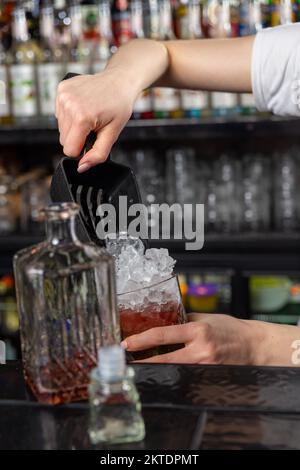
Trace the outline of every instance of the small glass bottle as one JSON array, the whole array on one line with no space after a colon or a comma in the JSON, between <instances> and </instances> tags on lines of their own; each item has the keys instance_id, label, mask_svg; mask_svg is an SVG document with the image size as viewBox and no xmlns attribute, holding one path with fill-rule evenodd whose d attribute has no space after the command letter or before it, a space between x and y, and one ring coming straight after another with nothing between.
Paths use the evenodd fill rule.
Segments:
<instances>
[{"instance_id":1,"label":"small glass bottle","mask_svg":"<svg viewBox=\"0 0 300 470\"><path fill-rule=\"evenodd\" d=\"M89 436L93 444L104 443L116 444L120 443L137 442L143 440L145 436L145 428L143 419L141 413L141 405L138 393L134 383L134 373L133 368L126 366L125 359L125 352L121 346L116 345L114 346L101 348L99 351L99 360L98 367L92 370L89 389L90 411L90 415Z\"/></svg>"},{"instance_id":2,"label":"small glass bottle","mask_svg":"<svg viewBox=\"0 0 300 470\"><path fill-rule=\"evenodd\" d=\"M86 398L90 370L97 364L97 352L99 347L118 343L120 339L119 324L116 305L114 263L113 259L106 251L93 244L82 244L75 234L75 219L79 211L79 206L74 203L50 204L43 212L46 222L47 239L42 243L18 252L14 259L14 267L18 308L20 323L22 355L25 379L39 401L52 404L73 401Z\"/></svg>"}]
</instances>

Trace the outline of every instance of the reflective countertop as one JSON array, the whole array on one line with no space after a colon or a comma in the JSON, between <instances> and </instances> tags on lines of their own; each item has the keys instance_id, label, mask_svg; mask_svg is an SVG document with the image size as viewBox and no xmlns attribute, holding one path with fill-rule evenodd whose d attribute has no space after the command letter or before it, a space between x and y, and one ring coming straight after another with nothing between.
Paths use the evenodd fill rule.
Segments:
<instances>
[{"instance_id":1,"label":"reflective countertop","mask_svg":"<svg viewBox=\"0 0 300 470\"><path fill-rule=\"evenodd\" d=\"M141 396L147 435L144 442L130 445L110 447L120 449L182 450L187 449L300 449L300 368L183 365L135 364L136 382ZM92 448L87 435L88 415L88 404L84 402L57 406L40 405L33 398L24 383L21 362L10 362L5 365L0 365L0 449L85 449Z\"/></svg>"}]
</instances>

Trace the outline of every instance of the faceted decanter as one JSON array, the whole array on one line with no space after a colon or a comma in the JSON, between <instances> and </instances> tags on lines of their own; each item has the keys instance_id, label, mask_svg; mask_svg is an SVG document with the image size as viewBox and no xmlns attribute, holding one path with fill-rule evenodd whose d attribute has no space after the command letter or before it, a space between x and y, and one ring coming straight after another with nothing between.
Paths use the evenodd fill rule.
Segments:
<instances>
[{"instance_id":1,"label":"faceted decanter","mask_svg":"<svg viewBox=\"0 0 300 470\"><path fill-rule=\"evenodd\" d=\"M80 209L75 203L61 203L48 206L43 212L46 222L47 237L45 241L37 245L18 252L14 259L14 266L21 335L22 355L25 379L39 401L54 404L73 401L86 398L90 371L97 362L97 352L100 347L114 344L120 342L119 323L116 305L114 263L113 259L106 251L93 244L82 244L75 235L75 217Z\"/></svg>"}]
</instances>

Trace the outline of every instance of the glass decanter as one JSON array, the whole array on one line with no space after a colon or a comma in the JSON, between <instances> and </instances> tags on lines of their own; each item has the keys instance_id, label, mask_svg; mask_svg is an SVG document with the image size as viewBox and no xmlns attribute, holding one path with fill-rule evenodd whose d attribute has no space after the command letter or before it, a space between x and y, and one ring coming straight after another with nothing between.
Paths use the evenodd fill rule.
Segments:
<instances>
[{"instance_id":1,"label":"glass decanter","mask_svg":"<svg viewBox=\"0 0 300 470\"><path fill-rule=\"evenodd\" d=\"M116 305L114 263L113 259L106 251L93 244L84 244L77 239L75 231L75 217L79 211L79 206L73 203L60 203L48 206L43 212L46 222L47 237L45 241L37 245L18 252L14 259L14 267L20 325L23 364L25 380L39 401L54 404L87 398L87 389L90 371L97 362L97 352L100 347L114 344L120 342L119 322Z\"/></svg>"}]
</instances>

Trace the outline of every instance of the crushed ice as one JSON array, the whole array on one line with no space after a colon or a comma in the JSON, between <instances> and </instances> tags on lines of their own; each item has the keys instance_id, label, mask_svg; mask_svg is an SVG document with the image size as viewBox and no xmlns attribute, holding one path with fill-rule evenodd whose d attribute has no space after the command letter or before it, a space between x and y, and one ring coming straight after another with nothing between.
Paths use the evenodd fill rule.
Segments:
<instances>
[{"instance_id":1,"label":"crushed ice","mask_svg":"<svg viewBox=\"0 0 300 470\"><path fill-rule=\"evenodd\" d=\"M117 238L111 239L107 239L106 244L107 251L115 257L116 266L117 288L117 293L120 294L130 292L156 284L169 278L172 276L174 267L176 262L169 254L168 250L163 248L158 249L154 248L148 249L144 252L144 245L140 239L128 236L122 232ZM148 295L153 296L153 292L148 291Z\"/></svg>"}]
</instances>

